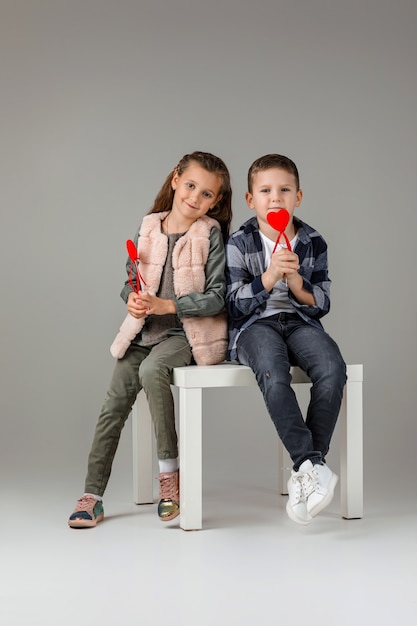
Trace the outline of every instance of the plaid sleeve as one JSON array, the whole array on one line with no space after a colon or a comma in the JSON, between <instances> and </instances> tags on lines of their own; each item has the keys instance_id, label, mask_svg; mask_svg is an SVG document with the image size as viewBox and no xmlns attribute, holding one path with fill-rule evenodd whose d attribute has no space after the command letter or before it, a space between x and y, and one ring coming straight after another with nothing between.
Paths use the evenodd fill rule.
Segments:
<instances>
[{"instance_id":1,"label":"plaid sleeve","mask_svg":"<svg viewBox=\"0 0 417 626\"><path fill-rule=\"evenodd\" d=\"M249 248L242 232L238 231L231 236L226 244L226 281L227 285L226 298L226 303L228 314L233 320L242 321L249 317L266 302L269 296L262 283L261 278L263 271L263 256L262 251L257 249L255 245Z\"/></svg>"},{"instance_id":2,"label":"plaid sleeve","mask_svg":"<svg viewBox=\"0 0 417 626\"><path fill-rule=\"evenodd\" d=\"M309 232L311 240L311 245L296 247L296 251L299 256L300 266L299 272L303 279L303 285L306 290L313 294L316 304L312 306L300 304L289 291L289 297L291 302L301 315L318 320L329 312L330 308L330 290L331 282L328 275L328 267L327 244L317 231Z\"/></svg>"}]
</instances>

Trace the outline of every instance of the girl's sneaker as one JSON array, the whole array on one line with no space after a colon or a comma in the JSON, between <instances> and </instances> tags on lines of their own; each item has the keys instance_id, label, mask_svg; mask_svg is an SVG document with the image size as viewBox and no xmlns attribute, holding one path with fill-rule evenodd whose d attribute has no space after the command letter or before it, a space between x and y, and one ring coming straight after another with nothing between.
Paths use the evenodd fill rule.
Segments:
<instances>
[{"instance_id":1,"label":"girl's sneaker","mask_svg":"<svg viewBox=\"0 0 417 626\"><path fill-rule=\"evenodd\" d=\"M68 525L72 528L84 528L95 527L97 523L103 520L104 516L103 504L102 501L96 500L92 495L83 495L78 501L75 509L68 521Z\"/></svg>"},{"instance_id":2,"label":"girl's sneaker","mask_svg":"<svg viewBox=\"0 0 417 626\"><path fill-rule=\"evenodd\" d=\"M160 488L158 510L158 515L161 521L169 521L178 516L180 512L179 499L179 472L178 470L174 472L166 472L160 473L158 477Z\"/></svg>"}]
</instances>

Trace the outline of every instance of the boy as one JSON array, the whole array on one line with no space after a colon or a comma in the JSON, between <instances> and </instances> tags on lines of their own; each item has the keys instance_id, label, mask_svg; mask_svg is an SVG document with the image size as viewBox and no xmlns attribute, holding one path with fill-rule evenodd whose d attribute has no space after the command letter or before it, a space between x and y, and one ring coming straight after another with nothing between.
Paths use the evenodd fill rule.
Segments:
<instances>
[{"instance_id":1,"label":"boy","mask_svg":"<svg viewBox=\"0 0 417 626\"><path fill-rule=\"evenodd\" d=\"M346 366L337 345L324 330L320 320L330 309L329 291L331 282L328 276L327 245L319 233L293 215L302 198L297 167L290 158L270 153L258 159L249 168L246 200L249 208L255 211L255 216L245 222L226 242L227 307L229 318L229 346L228 359L247 365L254 371L268 411L280 438L291 456L293 467L288 485L287 513L293 521L305 525L331 502L338 477L324 464L340 408L346 377ZM311 398L305 422L291 386L290 365L297 365L305 371L312 380ZM273 252L278 232L268 224L267 214L281 209L288 210L289 220L285 232L292 248L280 245Z\"/></svg>"}]
</instances>

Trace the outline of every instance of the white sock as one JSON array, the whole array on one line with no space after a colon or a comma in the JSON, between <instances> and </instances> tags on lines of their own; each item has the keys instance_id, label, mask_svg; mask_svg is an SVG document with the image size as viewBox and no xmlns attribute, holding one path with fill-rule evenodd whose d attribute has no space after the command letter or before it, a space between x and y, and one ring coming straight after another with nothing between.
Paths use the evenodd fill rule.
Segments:
<instances>
[{"instance_id":1,"label":"white sock","mask_svg":"<svg viewBox=\"0 0 417 626\"><path fill-rule=\"evenodd\" d=\"M179 462L178 458L174 459L159 459L159 468L161 473L170 472L174 472L178 470L179 468Z\"/></svg>"},{"instance_id":2,"label":"white sock","mask_svg":"<svg viewBox=\"0 0 417 626\"><path fill-rule=\"evenodd\" d=\"M101 501L102 501L102 497L98 495L90 493L84 493L84 496L91 496L95 498L96 500Z\"/></svg>"}]
</instances>

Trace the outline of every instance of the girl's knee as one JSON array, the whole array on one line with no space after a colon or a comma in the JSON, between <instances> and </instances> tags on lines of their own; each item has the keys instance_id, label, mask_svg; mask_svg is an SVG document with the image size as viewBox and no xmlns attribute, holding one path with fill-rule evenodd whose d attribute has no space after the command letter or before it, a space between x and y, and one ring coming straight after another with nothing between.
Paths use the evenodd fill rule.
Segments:
<instances>
[{"instance_id":1,"label":"girl's knee","mask_svg":"<svg viewBox=\"0 0 417 626\"><path fill-rule=\"evenodd\" d=\"M149 389L157 380L159 385L163 381L170 383L172 374L172 368L168 366L160 359L155 360L149 359L145 359L141 364L139 368L139 379L141 384L145 389Z\"/></svg>"}]
</instances>

